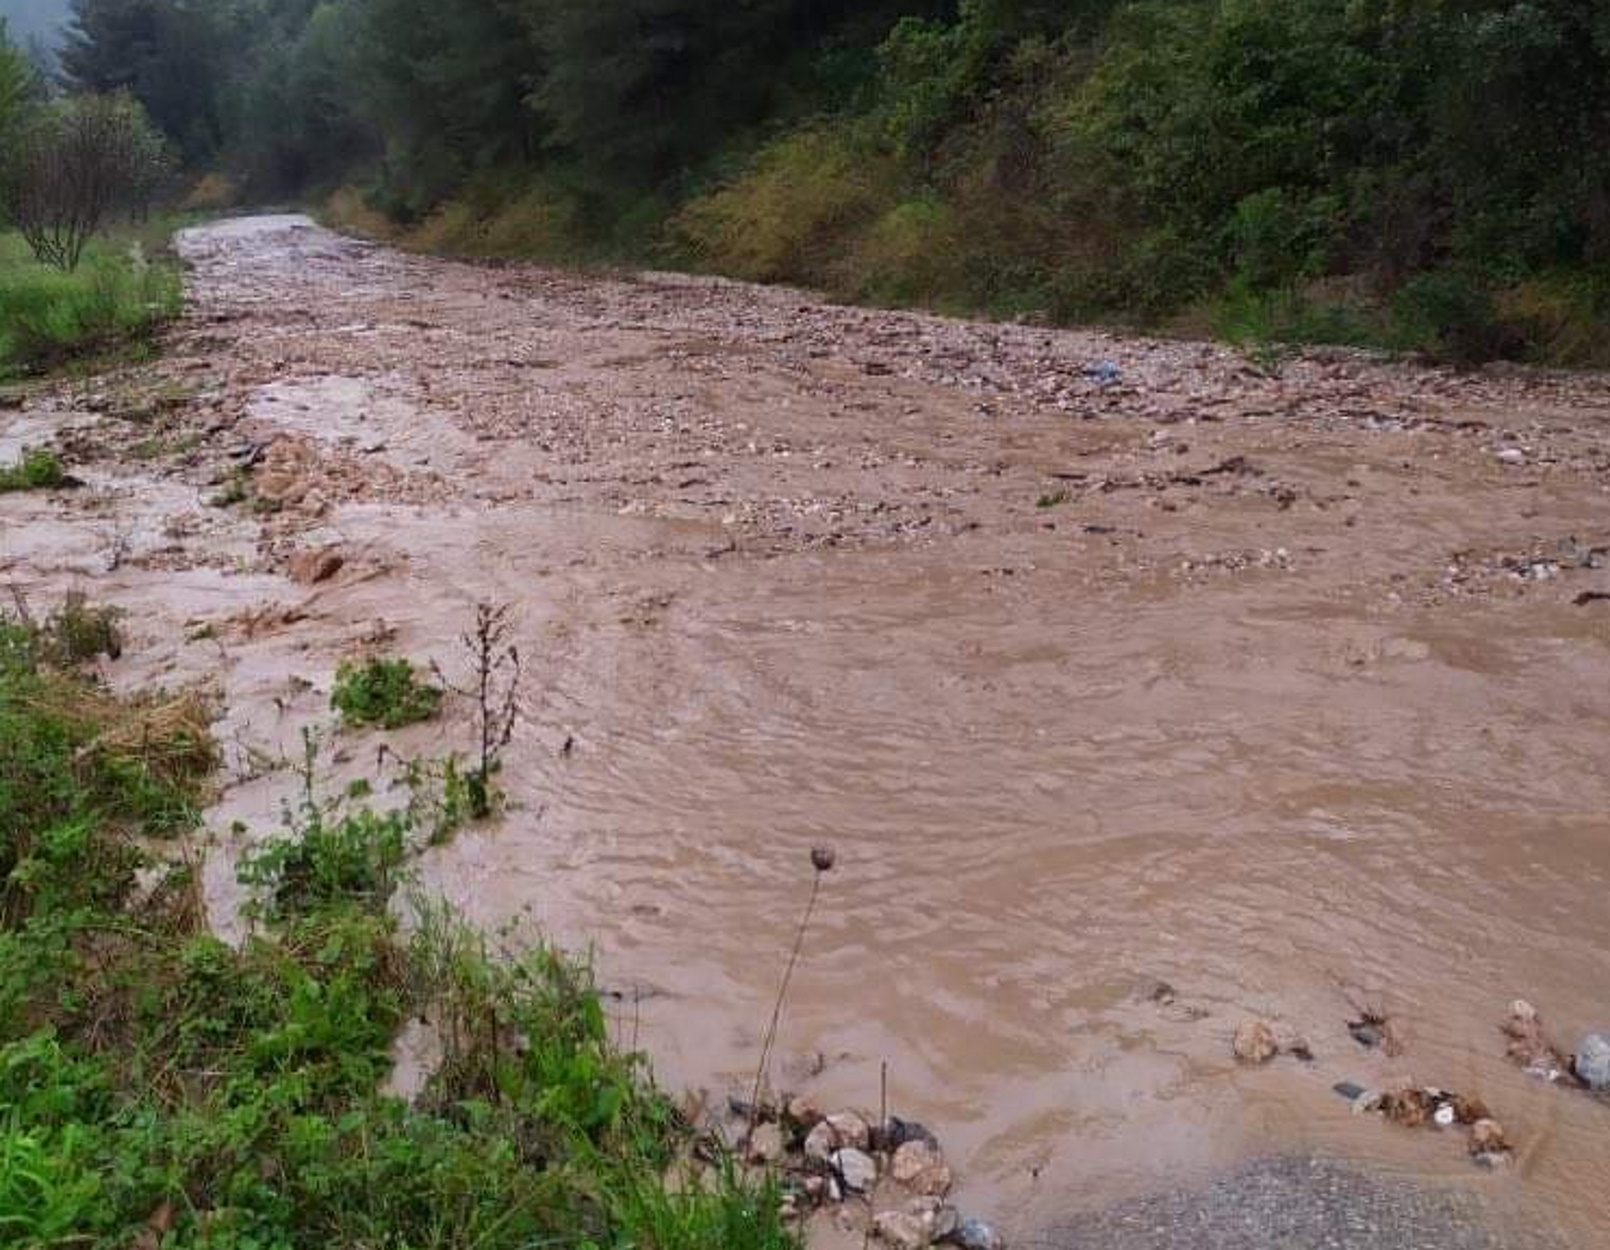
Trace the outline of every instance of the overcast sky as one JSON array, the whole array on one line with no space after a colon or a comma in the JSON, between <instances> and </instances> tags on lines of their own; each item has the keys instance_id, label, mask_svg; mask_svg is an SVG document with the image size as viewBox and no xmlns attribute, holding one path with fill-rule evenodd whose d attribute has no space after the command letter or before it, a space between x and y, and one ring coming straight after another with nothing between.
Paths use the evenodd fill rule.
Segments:
<instances>
[{"instance_id":1,"label":"overcast sky","mask_svg":"<svg viewBox=\"0 0 1610 1250\"><path fill-rule=\"evenodd\" d=\"M21 43L36 35L52 43L61 25L67 20L70 0L0 0L0 17L6 18L12 39Z\"/></svg>"}]
</instances>

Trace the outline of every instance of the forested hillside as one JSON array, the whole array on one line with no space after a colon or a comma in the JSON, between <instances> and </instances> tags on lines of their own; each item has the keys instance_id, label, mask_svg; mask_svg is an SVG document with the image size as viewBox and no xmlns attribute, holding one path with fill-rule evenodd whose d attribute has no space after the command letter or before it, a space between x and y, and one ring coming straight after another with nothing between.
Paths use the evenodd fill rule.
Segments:
<instances>
[{"instance_id":1,"label":"forested hillside","mask_svg":"<svg viewBox=\"0 0 1610 1250\"><path fill-rule=\"evenodd\" d=\"M1458 356L1605 362L1610 349L1600 328L1610 307L1610 7L1598 0L516 0L76 0L77 27L63 53L67 77L82 88L133 90L177 148L191 177L223 171L250 202L324 195L342 186L345 216L385 217L424 246L463 252L690 264L757 279L807 282L846 297L1066 320L1109 319L1264 337L1376 342Z\"/></svg>"}]
</instances>

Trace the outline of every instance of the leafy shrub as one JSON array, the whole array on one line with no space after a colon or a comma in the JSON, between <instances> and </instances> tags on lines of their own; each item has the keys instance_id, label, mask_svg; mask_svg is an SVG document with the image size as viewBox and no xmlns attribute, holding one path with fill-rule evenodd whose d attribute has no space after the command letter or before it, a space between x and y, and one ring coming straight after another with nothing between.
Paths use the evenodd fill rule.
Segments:
<instances>
[{"instance_id":1,"label":"leafy shrub","mask_svg":"<svg viewBox=\"0 0 1610 1250\"><path fill-rule=\"evenodd\" d=\"M671 223L672 235L698 263L744 278L761 281L806 280L825 271L845 232L872 220L895 204L897 175L891 159L844 129L825 126L794 133L764 148L745 172L730 182L689 202Z\"/></svg>"},{"instance_id":2,"label":"leafy shrub","mask_svg":"<svg viewBox=\"0 0 1610 1250\"><path fill-rule=\"evenodd\" d=\"M29 663L59 669L68 669L100 656L115 660L122 655L122 637L118 622L122 614L118 608L92 605L84 591L74 590L67 593L61 604L41 622L33 620L21 598L16 613L0 612L0 626L6 645Z\"/></svg>"},{"instance_id":3,"label":"leafy shrub","mask_svg":"<svg viewBox=\"0 0 1610 1250\"><path fill-rule=\"evenodd\" d=\"M266 890L270 916L284 916L345 902L372 908L390 898L406 855L407 819L402 813L378 814L364 807L346 814L330 815L314 810L301 825L258 846L243 862L239 876L244 883Z\"/></svg>"},{"instance_id":4,"label":"leafy shrub","mask_svg":"<svg viewBox=\"0 0 1610 1250\"><path fill-rule=\"evenodd\" d=\"M1498 320L1495 293L1479 278L1466 272L1447 269L1422 274L1405 283L1392 298L1392 313L1402 344L1434 358L1469 365L1500 356L1519 354L1518 334Z\"/></svg>"},{"instance_id":5,"label":"leafy shrub","mask_svg":"<svg viewBox=\"0 0 1610 1250\"><path fill-rule=\"evenodd\" d=\"M0 493L6 492L58 488L66 482L67 476L58 457L47 449L24 450L18 462L9 466L0 465Z\"/></svg>"},{"instance_id":6,"label":"leafy shrub","mask_svg":"<svg viewBox=\"0 0 1610 1250\"><path fill-rule=\"evenodd\" d=\"M443 692L439 688L419 680L411 662L404 658L387 659L375 657L362 664L343 662L338 668L331 703L347 723L358 725L377 725L386 729L395 729L432 718L439 708Z\"/></svg>"},{"instance_id":7,"label":"leafy shrub","mask_svg":"<svg viewBox=\"0 0 1610 1250\"><path fill-rule=\"evenodd\" d=\"M901 303L938 303L950 296L964 296L965 277L959 272L961 241L954 208L934 196L903 201L875 221L849 247L845 260L837 269L835 285L859 297Z\"/></svg>"},{"instance_id":8,"label":"leafy shrub","mask_svg":"<svg viewBox=\"0 0 1610 1250\"><path fill-rule=\"evenodd\" d=\"M554 260L577 256L583 249L574 205L553 191L537 188L521 192L491 212L480 235L480 245L486 255Z\"/></svg>"},{"instance_id":9,"label":"leafy shrub","mask_svg":"<svg viewBox=\"0 0 1610 1250\"><path fill-rule=\"evenodd\" d=\"M1544 364L1599 368L1610 367L1610 285L1592 275L1557 272L1526 280L1496 294L1496 316L1525 340L1527 358Z\"/></svg>"}]
</instances>

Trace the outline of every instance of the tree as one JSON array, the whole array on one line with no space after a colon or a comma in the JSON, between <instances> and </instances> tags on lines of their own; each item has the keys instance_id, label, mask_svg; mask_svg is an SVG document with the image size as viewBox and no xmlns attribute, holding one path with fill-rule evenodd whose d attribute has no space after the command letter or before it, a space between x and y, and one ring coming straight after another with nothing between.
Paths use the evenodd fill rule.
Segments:
<instances>
[{"instance_id":1,"label":"tree","mask_svg":"<svg viewBox=\"0 0 1610 1250\"><path fill-rule=\"evenodd\" d=\"M115 215L143 212L152 198L166 165L163 145L137 101L127 95L70 97L49 107L24 129L0 174L0 197L7 203L11 219L40 261L70 272L78 266L87 242Z\"/></svg>"},{"instance_id":2,"label":"tree","mask_svg":"<svg viewBox=\"0 0 1610 1250\"><path fill-rule=\"evenodd\" d=\"M66 80L79 90L100 93L127 91L138 100L157 127L166 134L193 167L213 160L230 136L229 80L248 59L247 50L266 20L243 0L73 0L73 19L59 56Z\"/></svg>"},{"instance_id":3,"label":"tree","mask_svg":"<svg viewBox=\"0 0 1610 1250\"><path fill-rule=\"evenodd\" d=\"M6 21L0 16L0 153L4 153L14 138L33 102L36 85L35 76L24 54L9 42Z\"/></svg>"}]
</instances>

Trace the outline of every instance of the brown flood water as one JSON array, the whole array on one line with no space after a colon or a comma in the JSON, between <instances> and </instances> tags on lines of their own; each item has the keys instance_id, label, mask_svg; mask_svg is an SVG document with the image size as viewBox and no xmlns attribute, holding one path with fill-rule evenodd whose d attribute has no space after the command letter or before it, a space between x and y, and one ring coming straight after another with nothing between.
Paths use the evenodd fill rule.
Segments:
<instances>
[{"instance_id":1,"label":"brown flood water","mask_svg":"<svg viewBox=\"0 0 1610 1250\"><path fill-rule=\"evenodd\" d=\"M1610 1028L1610 603L1575 599L1609 587L1610 401L1604 376L1448 372L1309 354L1262 373L1225 348L836 308L795 292L668 276L612 277L459 266L350 243L295 218L255 218L187 232L193 308L164 361L142 376L0 414L0 458L48 433L76 452L91 492L0 500L0 575L41 599L77 583L128 608L135 645L115 680L213 678L224 689L235 778L213 821L270 818L289 782L252 764L325 719L333 666L373 644L454 667L470 604L487 596L515 604L526 667L525 716L506 765L515 810L430 856L427 879L483 923L594 947L624 1034L649 1050L665 1083L725 1094L748 1081L819 842L838 849L785 1014L774 1084L875 1109L884 1062L892 1108L936 1129L961 1176L960 1203L1027 1237L1068 1211L1204 1177L1254 1156L1306 1151L1473 1193L1576 1246L1610 1245L1610 1105L1540 1084L1507 1067L1497 1026L1514 996L1534 1001L1568 1050L1586 1028ZM1400 1076L1483 1096L1518 1143L1518 1165L1504 1176L1475 1171L1457 1140L1352 1116L1330 1084ZM1252 1013L1306 1034L1317 1061L1237 1069L1229 1036ZM200 437L177 454L137 460L122 388L161 398L162 420ZM210 484L251 447L269 514L204 507ZM1358 1048L1343 1025L1363 1001L1389 1009L1409 1041L1396 1061ZM294 551L337 544L345 566L312 587L284 576ZM409 750L468 746L467 712L456 707L444 725L400 736ZM229 927L231 838L221 835L210 869L218 921ZM346 739L345 772L369 771L374 742ZM1178 994L1170 1007L1145 998L1158 979Z\"/></svg>"}]
</instances>

